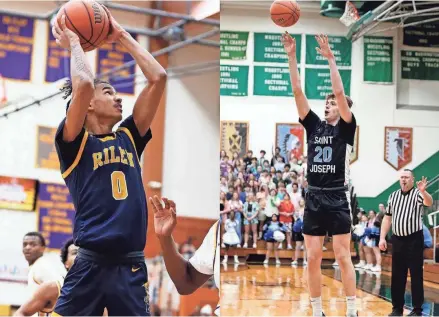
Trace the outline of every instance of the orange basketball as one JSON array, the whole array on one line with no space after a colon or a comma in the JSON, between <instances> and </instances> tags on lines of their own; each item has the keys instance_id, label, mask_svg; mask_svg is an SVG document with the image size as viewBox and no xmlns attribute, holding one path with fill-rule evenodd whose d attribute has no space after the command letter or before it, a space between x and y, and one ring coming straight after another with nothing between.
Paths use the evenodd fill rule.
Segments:
<instances>
[{"instance_id":1,"label":"orange basketball","mask_svg":"<svg viewBox=\"0 0 439 317\"><path fill-rule=\"evenodd\" d=\"M281 1L277 0L272 3L270 9L270 13L272 21L277 25L283 27L289 27L297 23L299 19L300 15L300 8L296 1Z\"/></svg>"},{"instance_id":2,"label":"orange basketball","mask_svg":"<svg viewBox=\"0 0 439 317\"><path fill-rule=\"evenodd\" d=\"M91 0L71 0L62 6L56 17L59 25L61 26L61 19L62 15L66 15L66 26L78 35L82 48L86 51L90 51L97 48L108 36L110 25L109 19L105 10L98 2Z\"/></svg>"}]
</instances>

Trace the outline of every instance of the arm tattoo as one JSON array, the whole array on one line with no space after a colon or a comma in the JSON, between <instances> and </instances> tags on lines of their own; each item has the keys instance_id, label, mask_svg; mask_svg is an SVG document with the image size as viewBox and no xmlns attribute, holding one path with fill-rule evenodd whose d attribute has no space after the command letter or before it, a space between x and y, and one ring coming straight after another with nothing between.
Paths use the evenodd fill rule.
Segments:
<instances>
[{"instance_id":1,"label":"arm tattoo","mask_svg":"<svg viewBox=\"0 0 439 317\"><path fill-rule=\"evenodd\" d=\"M88 64L87 63L85 54L80 45L80 43L76 43L72 45L71 50L71 76L74 77L78 77L82 80L93 80L93 75Z\"/></svg>"}]
</instances>

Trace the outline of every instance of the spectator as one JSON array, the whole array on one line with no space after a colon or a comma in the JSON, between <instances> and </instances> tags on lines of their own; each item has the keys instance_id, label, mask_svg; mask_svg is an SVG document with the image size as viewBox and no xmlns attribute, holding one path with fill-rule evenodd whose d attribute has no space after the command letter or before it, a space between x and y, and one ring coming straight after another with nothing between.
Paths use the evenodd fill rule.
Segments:
<instances>
[{"instance_id":1,"label":"spectator","mask_svg":"<svg viewBox=\"0 0 439 317\"><path fill-rule=\"evenodd\" d=\"M253 193L248 193L247 200L243 207L244 225L245 229L244 242L244 248L248 248L248 242L250 230L251 228L253 240L253 248L257 248L257 235L258 215L259 207L257 201L256 203L255 197Z\"/></svg>"},{"instance_id":2,"label":"spectator","mask_svg":"<svg viewBox=\"0 0 439 317\"><path fill-rule=\"evenodd\" d=\"M267 197L267 200L265 210L265 214L267 218L267 219L271 219L272 215L274 214L278 215L279 214L278 207L280 205L280 201L278 197L277 196L277 190L275 189L271 189L270 192L270 196Z\"/></svg>"},{"instance_id":3,"label":"spectator","mask_svg":"<svg viewBox=\"0 0 439 317\"><path fill-rule=\"evenodd\" d=\"M280 147L276 147L274 153L272 153L272 157L270 165L273 166L275 166L275 164L277 161L277 159L280 155L281 150Z\"/></svg>"},{"instance_id":4,"label":"spectator","mask_svg":"<svg viewBox=\"0 0 439 317\"><path fill-rule=\"evenodd\" d=\"M232 198L228 203L228 208L227 208L229 212L234 212L234 215L233 219L236 220L237 225L236 226L236 231L240 241L242 237L241 232L241 222L242 218L241 215L243 208L243 204L241 200L239 198L239 193L235 191L232 196ZM240 242L237 245L238 248L241 247Z\"/></svg>"},{"instance_id":5,"label":"spectator","mask_svg":"<svg viewBox=\"0 0 439 317\"><path fill-rule=\"evenodd\" d=\"M302 199L299 203L300 208L294 212L294 224L292 229L293 233L293 239L296 243L295 250L291 264L294 268L298 265L298 261L300 254L301 249L304 251L303 258L303 266L307 266L306 249L304 242L304 238L302 233L303 229L303 221L305 201Z\"/></svg>"},{"instance_id":6,"label":"spectator","mask_svg":"<svg viewBox=\"0 0 439 317\"><path fill-rule=\"evenodd\" d=\"M281 224L285 226L286 227L286 231L287 249L291 250L292 248L291 240L292 228L293 217L295 209L290 199L290 197L286 192L283 198L285 199L280 203L278 210L279 208L279 213L280 217L279 217ZM282 249L282 243L279 243L279 249Z\"/></svg>"},{"instance_id":7,"label":"spectator","mask_svg":"<svg viewBox=\"0 0 439 317\"><path fill-rule=\"evenodd\" d=\"M276 265L280 265L281 263L279 259L279 255L276 246L277 243L285 238L284 233L286 230L285 226L281 224L278 220L277 214L273 214L270 221L266 224L265 224L263 229L265 233L264 234L264 240L266 241L267 247L266 258L263 263L268 265L272 250L274 249L274 252L276 261ZM283 238L279 238L279 232L283 234Z\"/></svg>"},{"instance_id":8,"label":"spectator","mask_svg":"<svg viewBox=\"0 0 439 317\"><path fill-rule=\"evenodd\" d=\"M264 161L266 161L265 154L266 156L266 152L265 150L261 150L260 153L260 157L258 161L258 165L261 166L265 165L264 164Z\"/></svg>"},{"instance_id":9,"label":"spectator","mask_svg":"<svg viewBox=\"0 0 439 317\"><path fill-rule=\"evenodd\" d=\"M237 233L237 230L238 222L235 218L235 213L236 212L232 211L229 213L229 217L226 221L225 226L225 232L223 236L223 243L224 243L226 247L225 254L223 261L223 263L227 263L228 259L228 251L230 247L237 247L240 243L240 239ZM234 262L236 264L240 264L238 256L236 251L235 249Z\"/></svg>"},{"instance_id":10,"label":"spectator","mask_svg":"<svg viewBox=\"0 0 439 317\"><path fill-rule=\"evenodd\" d=\"M424 248L432 248L433 246L432 236L429 230L426 226L427 225L423 224L423 230L424 244Z\"/></svg>"}]
</instances>

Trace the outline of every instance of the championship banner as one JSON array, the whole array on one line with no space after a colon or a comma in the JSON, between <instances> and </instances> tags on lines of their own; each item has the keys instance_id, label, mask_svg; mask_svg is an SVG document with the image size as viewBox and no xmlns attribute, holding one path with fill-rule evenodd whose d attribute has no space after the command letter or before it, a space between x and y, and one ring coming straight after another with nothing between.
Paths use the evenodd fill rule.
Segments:
<instances>
[{"instance_id":1,"label":"championship banner","mask_svg":"<svg viewBox=\"0 0 439 317\"><path fill-rule=\"evenodd\" d=\"M302 154L303 156L304 148L304 129L302 125L298 123L276 123L276 138L275 145L281 149L280 153L285 160L285 162L289 162L293 154L298 160Z\"/></svg>"},{"instance_id":2,"label":"championship banner","mask_svg":"<svg viewBox=\"0 0 439 317\"><path fill-rule=\"evenodd\" d=\"M293 96L290 81L290 73L288 67L260 66L254 66L254 80L253 95L258 96Z\"/></svg>"},{"instance_id":3,"label":"championship banner","mask_svg":"<svg viewBox=\"0 0 439 317\"><path fill-rule=\"evenodd\" d=\"M282 33L254 33L254 62L286 63L288 63L288 57L286 53L283 45L281 41ZM302 38L301 34L289 34L294 38L296 42L296 56L298 64L300 64L301 58L301 40Z\"/></svg>"},{"instance_id":4,"label":"championship banner","mask_svg":"<svg viewBox=\"0 0 439 317\"><path fill-rule=\"evenodd\" d=\"M31 78L31 66L34 37L34 19L25 17L0 14L0 69L3 77L11 79L29 81Z\"/></svg>"},{"instance_id":5,"label":"championship banner","mask_svg":"<svg viewBox=\"0 0 439 317\"><path fill-rule=\"evenodd\" d=\"M51 169L59 171L60 169L60 164L58 156L55 145L55 137L57 128L47 127L41 126L37 126L37 141L36 164L36 168L42 168Z\"/></svg>"},{"instance_id":6,"label":"championship banner","mask_svg":"<svg viewBox=\"0 0 439 317\"><path fill-rule=\"evenodd\" d=\"M35 204L36 189L37 181L32 179L17 178L4 176L0 176L0 209L8 209L15 210L30 211L34 210Z\"/></svg>"},{"instance_id":7,"label":"championship banner","mask_svg":"<svg viewBox=\"0 0 439 317\"><path fill-rule=\"evenodd\" d=\"M399 127L385 127L385 143L384 160L396 170L400 170L412 161L412 152L413 132L413 128Z\"/></svg>"},{"instance_id":8,"label":"championship banner","mask_svg":"<svg viewBox=\"0 0 439 317\"><path fill-rule=\"evenodd\" d=\"M439 81L439 53L416 51L411 51L401 50L401 78L404 79L430 80Z\"/></svg>"},{"instance_id":9,"label":"championship banner","mask_svg":"<svg viewBox=\"0 0 439 317\"><path fill-rule=\"evenodd\" d=\"M225 150L229 157L233 157L233 153L237 152L241 158L247 153L248 149L249 126L248 122L225 121L221 121L221 150Z\"/></svg>"},{"instance_id":10,"label":"championship banner","mask_svg":"<svg viewBox=\"0 0 439 317\"><path fill-rule=\"evenodd\" d=\"M68 50L58 46L54 37L51 30L51 26L48 22L48 42L47 47L46 70L45 81L49 83L54 82L66 77L70 77L70 53Z\"/></svg>"},{"instance_id":11,"label":"championship banner","mask_svg":"<svg viewBox=\"0 0 439 317\"><path fill-rule=\"evenodd\" d=\"M330 76L330 70L327 68L305 68L305 94L309 100L325 100L326 96L333 92L331 79ZM339 71L343 84L346 95L350 95L351 79L351 69L341 69Z\"/></svg>"},{"instance_id":12,"label":"championship banner","mask_svg":"<svg viewBox=\"0 0 439 317\"><path fill-rule=\"evenodd\" d=\"M352 48L352 42L343 36L328 36L328 40L330 48L333 52L336 62L337 66L351 66ZM316 47L319 47L317 40L315 39L315 35L306 35L306 65L328 65L326 58L322 56L317 52Z\"/></svg>"},{"instance_id":13,"label":"championship banner","mask_svg":"<svg viewBox=\"0 0 439 317\"><path fill-rule=\"evenodd\" d=\"M389 84L393 83L393 37L380 37L364 36L364 59L363 63L364 71L363 81L371 83Z\"/></svg>"},{"instance_id":14,"label":"championship banner","mask_svg":"<svg viewBox=\"0 0 439 317\"><path fill-rule=\"evenodd\" d=\"M404 35L403 36L403 45L409 46L428 47L439 47L439 24L430 23L432 24L425 24L410 26L403 28Z\"/></svg>"},{"instance_id":15,"label":"championship banner","mask_svg":"<svg viewBox=\"0 0 439 317\"><path fill-rule=\"evenodd\" d=\"M45 183L40 183L37 204L37 211L38 231L42 233L46 241L48 249L61 249L66 240L72 237L75 212L74 206L68 188L64 185Z\"/></svg>"},{"instance_id":16,"label":"championship banner","mask_svg":"<svg viewBox=\"0 0 439 317\"><path fill-rule=\"evenodd\" d=\"M220 31L220 59L229 60L245 60L246 58L247 46L248 42L249 32L229 31Z\"/></svg>"},{"instance_id":17,"label":"championship banner","mask_svg":"<svg viewBox=\"0 0 439 317\"><path fill-rule=\"evenodd\" d=\"M128 52L120 43L107 43L98 48L96 56L97 56L97 74L101 74L110 71L114 68L134 60L132 56ZM118 93L123 94L134 95L135 91L135 80L136 64L134 64L129 67L123 69L102 78L108 80ZM137 34L131 34L132 37L137 40Z\"/></svg>"},{"instance_id":18,"label":"championship banner","mask_svg":"<svg viewBox=\"0 0 439 317\"><path fill-rule=\"evenodd\" d=\"M220 65L220 96L248 96L248 82L249 66L235 65Z\"/></svg>"}]
</instances>

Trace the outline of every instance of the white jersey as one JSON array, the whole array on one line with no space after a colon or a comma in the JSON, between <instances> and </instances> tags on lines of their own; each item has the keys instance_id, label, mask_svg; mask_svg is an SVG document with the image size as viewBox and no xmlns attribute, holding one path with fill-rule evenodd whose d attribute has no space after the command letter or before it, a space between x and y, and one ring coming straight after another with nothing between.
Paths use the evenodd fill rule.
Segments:
<instances>
[{"instance_id":1,"label":"white jersey","mask_svg":"<svg viewBox=\"0 0 439 317\"><path fill-rule=\"evenodd\" d=\"M47 282L56 282L58 286L59 293L64 283L64 279L67 273L66 269L63 267L61 261L59 264L54 261L47 256L42 256L35 261L33 265L30 266L28 274L28 285L29 297L33 296L40 284ZM38 317L38 314L33 315ZM45 311L46 313L49 311Z\"/></svg>"},{"instance_id":2,"label":"white jersey","mask_svg":"<svg viewBox=\"0 0 439 317\"><path fill-rule=\"evenodd\" d=\"M193 256L189 261L196 270L203 274L210 275L214 275L215 284L219 290L220 286L220 265L219 267L220 259L220 241L219 236L220 232L219 227L219 220L215 223L214 223L205 237L202 244L198 249ZM215 311L215 315L219 316L219 305Z\"/></svg>"}]
</instances>

